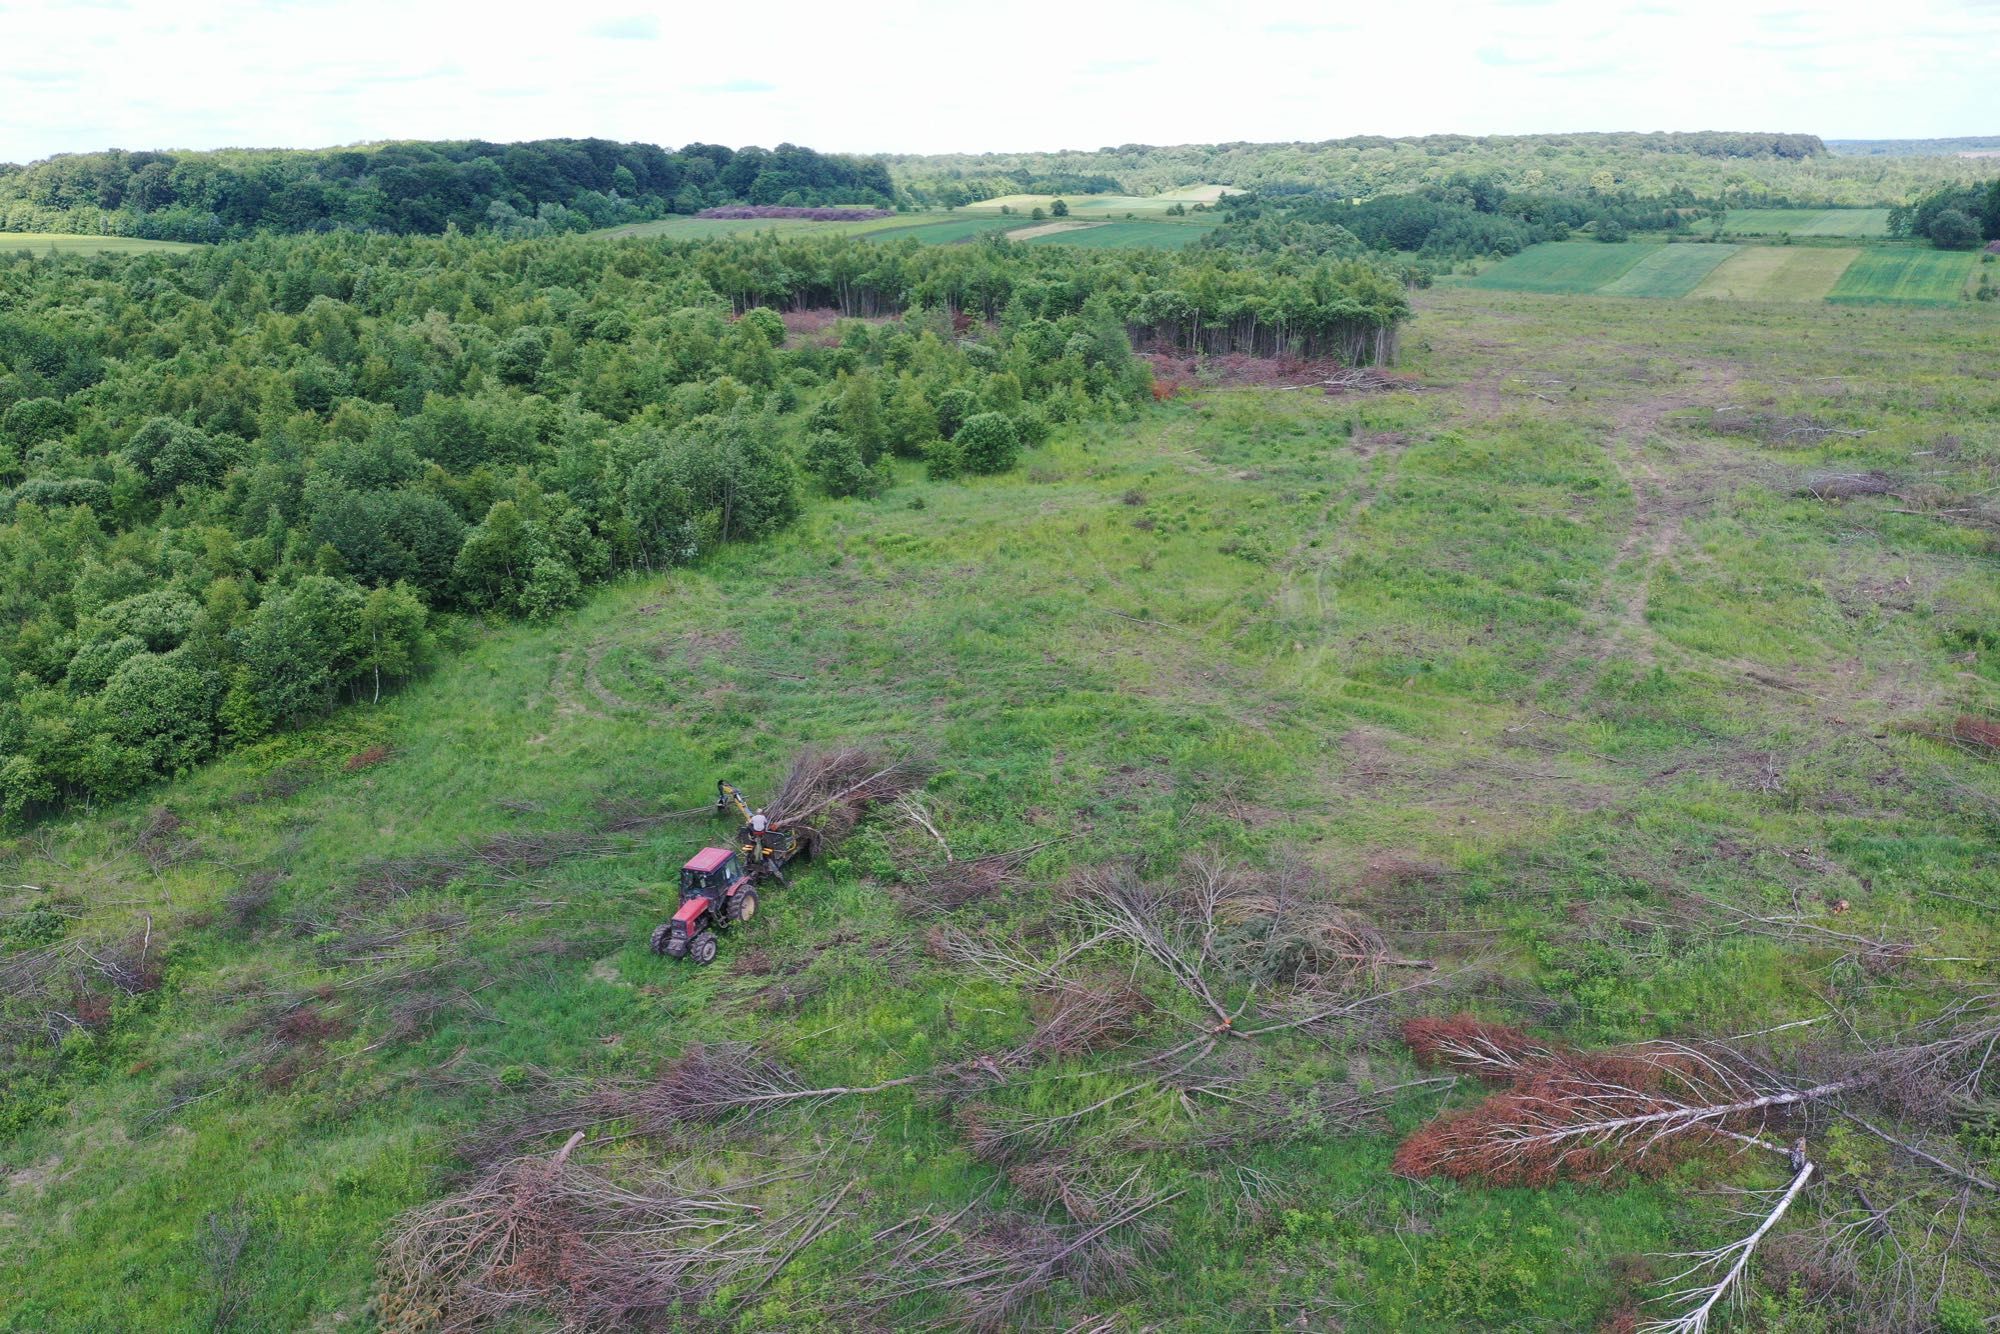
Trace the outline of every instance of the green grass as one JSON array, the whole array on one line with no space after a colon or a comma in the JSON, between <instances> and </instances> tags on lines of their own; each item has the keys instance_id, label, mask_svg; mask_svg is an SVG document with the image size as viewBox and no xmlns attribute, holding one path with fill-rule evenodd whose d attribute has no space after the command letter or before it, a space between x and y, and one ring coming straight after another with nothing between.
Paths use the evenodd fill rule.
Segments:
<instances>
[{"instance_id":1,"label":"green grass","mask_svg":"<svg viewBox=\"0 0 2000 1334\"><path fill-rule=\"evenodd\" d=\"M1888 208L1858 208L1821 210L1807 209L1748 209L1727 211L1723 219L1724 235L1749 236L1773 236L1783 233L1804 237L1882 238L1888 235Z\"/></svg>"},{"instance_id":2,"label":"green grass","mask_svg":"<svg viewBox=\"0 0 2000 1334\"><path fill-rule=\"evenodd\" d=\"M1832 291L1836 282L1861 253L1859 249L1808 247L1744 246L1712 272L1689 294L1695 298L1792 302L1821 301Z\"/></svg>"},{"instance_id":3,"label":"green grass","mask_svg":"<svg viewBox=\"0 0 2000 1334\"><path fill-rule=\"evenodd\" d=\"M1842 275L1829 294L1829 301L1848 303L1888 302L1930 304L1956 302L1976 264L1977 257L1974 253L1914 249L1867 249Z\"/></svg>"},{"instance_id":4,"label":"green grass","mask_svg":"<svg viewBox=\"0 0 2000 1334\"><path fill-rule=\"evenodd\" d=\"M689 240L746 233L773 232L785 234L869 234L908 225L907 214L893 217L850 221L817 221L801 219L761 219L673 217L603 229L590 235L616 238L658 238Z\"/></svg>"},{"instance_id":5,"label":"green grass","mask_svg":"<svg viewBox=\"0 0 2000 1334\"><path fill-rule=\"evenodd\" d=\"M250 1329L371 1329L375 1251L400 1212L464 1184L457 1147L565 1085L643 1079L696 1041L754 1040L816 1087L906 1077L1004 1050L1031 1030L1030 997L952 963L933 924L1038 950L1068 939L1075 873L1116 856L1158 871L1197 849L1249 867L1302 853L1342 903L1454 986L1416 1009L1471 1006L1577 1044L1724 1034L1825 1015L1830 989L1863 1032L1927 1015L1978 967L1928 961L2000 954L1989 881L2000 768L1926 739L1957 711L2000 712L2000 594L1990 537L1896 498L1799 499L1800 476L1878 468L1954 497L1991 487L2000 383L1984 377L2000 311L1765 307L1746 317L1704 302L1562 302L1463 287L1422 293L1408 391L1357 399L1213 387L1109 425L1063 430L1003 478L931 483L910 463L879 499L822 500L778 540L609 588L559 625L476 624L432 677L116 806L69 815L0 846L8 929L40 904L78 942L149 935L165 984L119 1003L99 1034L16 1033L0 1122L0 1330L169 1330ZM1186 1146L1229 1097L1289 1103L1345 1081L1375 1087L1420 1077L1385 1025L1238 1045L1188 1081L1082 1117L1043 1157L1182 1194L1158 1215L1162 1244L1123 1287L1058 1285L1020 1323L1057 1329L1116 1314L1135 1328L1272 1331L1332 1309L1354 1330L1583 1329L1611 1315L1621 1262L1739 1235L1730 1188L1773 1184L1745 1155L1542 1191L1401 1180L1387 1170L1399 1137L1478 1090L1409 1090L1378 1120L1215 1149ZM478 869L399 899L360 892L370 862L506 835L601 829L601 799L695 808L722 775L767 794L799 745L859 740L924 741L942 760L925 808L958 858L1045 842L1017 886L937 917L914 917L895 896L941 849L910 821L882 811L765 905L710 969L667 965L645 952L675 865L722 828L702 820L659 823L538 871ZM880 1229L971 1203L1063 1216L969 1150L962 1104L900 1088L692 1135L688 1148L632 1138L578 1149L597 1164L758 1171L805 1151L830 1153L815 1190L858 1182L832 1232L801 1251L734 1328L840 1328ZM1949 1197L1867 1141L1811 1125L1834 1190L1924 1199L1902 1241L1934 1277ZM1925 945L1926 959L1863 970L1843 940L1748 935L1705 900ZM1866 431L1801 448L1702 432L1703 406L1749 402ZM1117 1053L1060 1063L1063 1080L968 1096L1072 1112L1118 1089ZM1106 976L1141 978L1157 1010L1135 1039L1150 1051L1214 1021L1139 961L1109 954ZM156 805L179 813L188 855L152 866L134 848ZM285 1046L275 1024L302 1005L335 1021L324 1039ZM243 1225L241 1260L225 1272L202 1242L210 1218ZM886 1328L953 1322L955 1307L920 1298L883 1313ZM1949 1266L1947 1288L1987 1311L1996 1293L1976 1265ZM1991 1176L1993 1137L1967 1128L1950 1150ZM262 872L279 877L261 911L229 903ZM1992 1252L1993 1212L1972 1208L1965 1244ZM1637 264L1659 250L1589 243L1571 249ZM394 758L350 773L342 761L377 742ZM1413 881L1383 877L1393 858L1433 868ZM1756 1278L1755 1311L1793 1300ZM1231 975L1226 1003L1269 1003ZM774 1185L764 1204L800 1203L805 1187Z\"/></svg>"},{"instance_id":6,"label":"green grass","mask_svg":"<svg viewBox=\"0 0 2000 1334\"><path fill-rule=\"evenodd\" d=\"M965 217L956 215L906 223L869 233L873 240L897 240L908 238L927 244L955 244L971 241L981 236L1009 231L1035 224L1023 219L1003 219L991 217Z\"/></svg>"},{"instance_id":7,"label":"green grass","mask_svg":"<svg viewBox=\"0 0 2000 1334\"><path fill-rule=\"evenodd\" d=\"M1555 242L1534 246L1478 275L1466 285L1487 290L1579 294L1595 292L1665 247L1638 243L1612 244L1590 241L1576 242Z\"/></svg>"},{"instance_id":8,"label":"green grass","mask_svg":"<svg viewBox=\"0 0 2000 1334\"><path fill-rule=\"evenodd\" d=\"M1097 195L1058 196L1042 194L1015 194L966 205L959 211L997 214L1003 206L1025 216L1036 206L1048 210L1056 198L1062 198L1069 208L1071 218L1123 219L1128 212L1140 219L1164 216L1169 208L1177 204L1187 208L1198 202L1213 203L1224 187L1197 185L1149 196ZM1197 214L1192 217L1198 221L1203 215Z\"/></svg>"},{"instance_id":9,"label":"green grass","mask_svg":"<svg viewBox=\"0 0 2000 1334\"><path fill-rule=\"evenodd\" d=\"M10 255L24 249L40 257L50 254L116 254L181 253L201 248L197 244L124 237L107 237L60 233L0 232L0 255Z\"/></svg>"},{"instance_id":10,"label":"green grass","mask_svg":"<svg viewBox=\"0 0 2000 1334\"><path fill-rule=\"evenodd\" d=\"M1724 245L1669 245L1647 255L1617 278L1597 289L1600 294L1671 299L1686 296L1714 270L1736 252L1737 247Z\"/></svg>"},{"instance_id":11,"label":"green grass","mask_svg":"<svg viewBox=\"0 0 2000 1334\"><path fill-rule=\"evenodd\" d=\"M1198 220L1187 221L1114 221L1077 230L1047 234L1029 239L1027 244L1061 244L1099 248L1134 247L1178 249L1194 243L1219 223Z\"/></svg>"}]
</instances>

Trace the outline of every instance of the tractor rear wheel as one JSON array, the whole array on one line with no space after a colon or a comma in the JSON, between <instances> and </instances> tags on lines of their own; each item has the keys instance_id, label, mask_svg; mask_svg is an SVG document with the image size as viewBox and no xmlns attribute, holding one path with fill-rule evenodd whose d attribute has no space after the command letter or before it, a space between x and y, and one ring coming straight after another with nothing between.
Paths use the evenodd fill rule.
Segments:
<instances>
[{"instance_id":1,"label":"tractor rear wheel","mask_svg":"<svg viewBox=\"0 0 2000 1334\"><path fill-rule=\"evenodd\" d=\"M749 922L757 912L759 905L758 896L754 890L746 886L730 898L728 909L731 920L737 923Z\"/></svg>"},{"instance_id":2,"label":"tractor rear wheel","mask_svg":"<svg viewBox=\"0 0 2000 1334\"><path fill-rule=\"evenodd\" d=\"M718 951L718 941L712 930L703 930L694 937L689 947L689 955L696 963L705 965L713 961Z\"/></svg>"}]
</instances>

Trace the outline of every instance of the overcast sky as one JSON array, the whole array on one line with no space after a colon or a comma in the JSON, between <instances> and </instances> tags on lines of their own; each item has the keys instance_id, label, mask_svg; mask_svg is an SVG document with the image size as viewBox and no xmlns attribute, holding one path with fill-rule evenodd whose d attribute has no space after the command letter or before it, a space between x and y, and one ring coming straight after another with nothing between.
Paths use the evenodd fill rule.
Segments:
<instances>
[{"instance_id":1,"label":"overcast sky","mask_svg":"<svg viewBox=\"0 0 2000 1334\"><path fill-rule=\"evenodd\" d=\"M1519 0L1491 4L1077 0L1018 4L892 0L651 4L630 0L439 4L404 0L0 0L0 162L108 147L321 146L377 139L599 136L676 145L693 140L768 146L786 140L830 150L915 152L1082 148L1128 143L1309 140L1358 134L1503 133L1599 129L1727 129L1811 132L1830 138L2000 135L2000 0L1825 0L1811 4Z\"/></svg>"}]
</instances>

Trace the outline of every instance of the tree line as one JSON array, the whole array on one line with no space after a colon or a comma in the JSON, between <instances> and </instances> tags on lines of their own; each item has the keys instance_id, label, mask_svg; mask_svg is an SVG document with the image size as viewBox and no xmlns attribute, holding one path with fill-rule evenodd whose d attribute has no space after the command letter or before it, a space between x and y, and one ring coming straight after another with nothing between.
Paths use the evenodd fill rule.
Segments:
<instances>
[{"instance_id":1,"label":"tree line","mask_svg":"<svg viewBox=\"0 0 2000 1334\"><path fill-rule=\"evenodd\" d=\"M215 152L105 152L63 155L24 165L0 164L0 231L76 232L202 242L239 239L260 231L293 233L344 230L421 234L487 229L518 237L577 231L733 203L780 205L892 204L897 192L882 162L782 144L773 150L692 143L673 153L655 145L592 139L556 139L504 144L480 141L400 142L322 150L227 150Z\"/></svg>"},{"instance_id":2,"label":"tree line","mask_svg":"<svg viewBox=\"0 0 2000 1334\"><path fill-rule=\"evenodd\" d=\"M1227 196L1217 205L1226 221L1202 239L1200 247L1248 253L1286 252L1351 255L1367 250L1414 252L1438 264L1473 256L1514 254L1531 244L1565 239L1587 227L1600 239L1621 240L1632 231L1686 231L1694 221L1719 207L1680 189L1658 198L1637 196L1605 180L1579 191L1515 189L1493 175L1460 175L1437 185L1357 201L1316 191L1274 189Z\"/></svg>"},{"instance_id":3,"label":"tree line","mask_svg":"<svg viewBox=\"0 0 2000 1334\"><path fill-rule=\"evenodd\" d=\"M1989 182L1944 186L1907 205L1890 210L1889 229L1891 236L1926 239L1942 249L1971 249L1985 242L2000 240L2000 177Z\"/></svg>"},{"instance_id":4,"label":"tree line","mask_svg":"<svg viewBox=\"0 0 2000 1334\"><path fill-rule=\"evenodd\" d=\"M1356 328L1388 341L1406 310L1397 278L1359 262L1088 251L994 243L957 248L765 236L700 242L342 234L251 239L178 255L15 258L0 264L0 817L12 822L76 797L112 797L419 672L467 616L557 616L599 579L687 563L724 544L761 540L791 523L811 492L876 494L908 459L939 477L1002 471L1064 421L1125 413L1151 396L1132 336L1187 346L1315 344ZM814 338L788 332L785 311L833 306L853 318Z\"/></svg>"}]
</instances>

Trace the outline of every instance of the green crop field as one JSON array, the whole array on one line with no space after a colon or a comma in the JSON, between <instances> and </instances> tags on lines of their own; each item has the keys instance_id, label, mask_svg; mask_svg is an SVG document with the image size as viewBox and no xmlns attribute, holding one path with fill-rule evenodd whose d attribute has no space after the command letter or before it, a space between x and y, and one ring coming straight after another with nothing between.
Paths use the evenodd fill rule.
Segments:
<instances>
[{"instance_id":1,"label":"green crop field","mask_svg":"<svg viewBox=\"0 0 2000 1334\"><path fill-rule=\"evenodd\" d=\"M1856 261L1844 271L1827 298L1834 302L1947 303L1957 301L1978 261L1974 253L1913 249L1872 249L1863 251Z\"/></svg>"},{"instance_id":2,"label":"green crop field","mask_svg":"<svg viewBox=\"0 0 2000 1334\"><path fill-rule=\"evenodd\" d=\"M1467 285L1481 289L1543 293L1591 294L1665 247L1651 244L1608 244L1591 241L1554 242L1532 247L1479 274Z\"/></svg>"},{"instance_id":3,"label":"green crop field","mask_svg":"<svg viewBox=\"0 0 2000 1334\"><path fill-rule=\"evenodd\" d=\"M1823 300L1862 251L1851 248L1744 246L1707 276L1690 294L1695 298L1793 302Z\"/></svg>"},{"instance_id":4,"label":"green crop field","mask_svg":"<svg viewBox=\"0 0 2000 1334\"><path fill-rule=\"evenodd\" d=\"M741 1180L727 1244L753 1258L672 1326L739 1331L964 1328L1034 1237L1077 1237L1105 1198L1148 1205L1115 1262L1067 1276L1032 1269L996 1329L1587 1331L1666 1313L1661 1257L1742 1237L1747 1191L1784 1185L1783 1158L1733 1142L1541 1187L1396 1174L1397 1146L1491 1090L1414 1062L1400 1023L1467 1010L1578 1047L1756 1033L1758 1061L1792 1080L1837 1076L1950 1005L1990 1005L1998 765L1944 739L1959 712L2000 713L2000 587L1985 500L2000 447L2000 381L1982 377L2000 328L1990 307L1837 311L1773 306L1741 321L1704 302L1565 302L1463 286L1422 292L1402 389L1360 397L1211 386L1109 423L1063 427L1003 477L937 483L907 462L877 499L816 500L783 535L601 590L554 625L468 621L443 666L397 693L237 752L126 802L72 810L0 844L7 982L101 965L67 944L125 941L159 976L84 1023L39 1011L7 1037L38 1058L0 1103L0 1325L7 1331L426 1330L429 1291L396 1282L383 1248L412 1210L467 1190L502 1158L528 1156L517 1191L678 1170L681 1196ZM1966 1331L1995 1307L2000 1220L1985 1198L1828 1113L1795 1121L1827 1175L1759 1250L1730 1329L1842 1330L1850 1303L1911 1271ZM730 829L699 814L722 776L769 795L800 746L921 744L939 764L915 808L881 806L731 933L706 969L647 952L682 858ZM1163 944L1118 933L1082 889L1091 873L1237 887L1206 930L1196 895L1126 898ZM1895 1120L1877 1121L1988 1180L2000 1155L1990 1119ZM1781 1265L1849 1216L1869 1222L1832 1297ZM1528 283L1611 282L1654 251L1582 242ZM1086 984L1124 1002L1118 1023L1059 1048L1056 1002ZM682 1082L754 1043L757 1105ZM1929 495L1816 499L1810 479L1870 472ZM557 1328L569 1290L552 1282L506 1328ZM957 1225L968 1239L910 1260L903 1242ZM641 1254L665 1267L693 1250L660 1227ZM1296 903L1326 911L1310 936L1277 933Z\"/></svg>"},{"instance_id":5,"label":"green crop field","mask_svg":"<svg viewBox=\"0 0 2000 1334\"><path fill-rule=\"evenodd\" d=\"M200 248L196 244L125 237L110 237L63 233L0 232L0 257L26 250L41 257L50 254L133 254L186 252Z\"/></svg>"},{"instance_id":6,"label":"green crop field","mask_svg":"<svg viewBox=\"0 0 2000 1334\"><path fill-rule=\"evenodd\" d=\"M774 232L785 234L867 234L908 226L908 215L845 221L819 221L791 218L760 219L673 217L603 229L590 234L611 238L653 237L680 240L690 240L749 233Z\"/></svg>"},{"instance_id":7,"label":"green crop field","mask_svg":"<svg viewBox=\"0 0 2000 1334\"><path fill-rule=\"evenodd\" d=\"M952 244L970 241L981 236L1005 232L1035 225L1027 219L1004 219L987 216L976 217L924 215L919 219L869 232L870 240L887 241L909 238L927 244Z\"/></svg>"},{"instance_id":8,"label":"green crop field","mask_svg":"<svg viewBox=\"0 0 2000 1334\"><path fill-rule=\"evenodd\" d=\"M1728 211L1723 215L1724 235L1772 236L1784 233L1802 237L1878 238L1887 236L1889 210L1885 208L1824 210L1804 209L1749 209Z\"/></svg>"},{"instance_id":9,"label":"green crop field","mask_svg":"<svg viewBox=\"0 0 2000 1334\"><path fill-rule=\"evenodd\" d=\"M1027 239L1027 244L1062 244L1100 248L1133 247L1178 249L1197 241L1217 224L1196 219L1184 222L1179 220L1155 221L1114 221L1076 230L1052 233Z\"/></svg>"},{"instance_id":10,"label":"green crop field","mask_svg":"<svg viewBox=\"0 0 2000 1334\"><path fill-rule=\"evenodd\" d=\"M1658 298L1678 298L1686 295L1736 252L1737 247L1725 245L1667 245L1648 254L1618 277L1597 289L1599 294Z\"/></svg>"},{"instance_id":11,"label":"green crop field","mask_svg":"<svg viewBox=\"0 0 2000 1334\"><path fill-rule=\"evenodd\" d=\"M1152 196L1098 195L1061 196L1069 208L1071 217L1082 219L1089 218L1121 219L1130 212L1139 219L1162 216L1172 206L1192 207L1196 203L1211 203L1229 191L1226 186L1194 185ZM959 212L998 213L1003 206L1023 216L1037 207L1047 210L1058 196L1042 194L1015 194L966 205Z\"/></svg>"}]
</instances>

